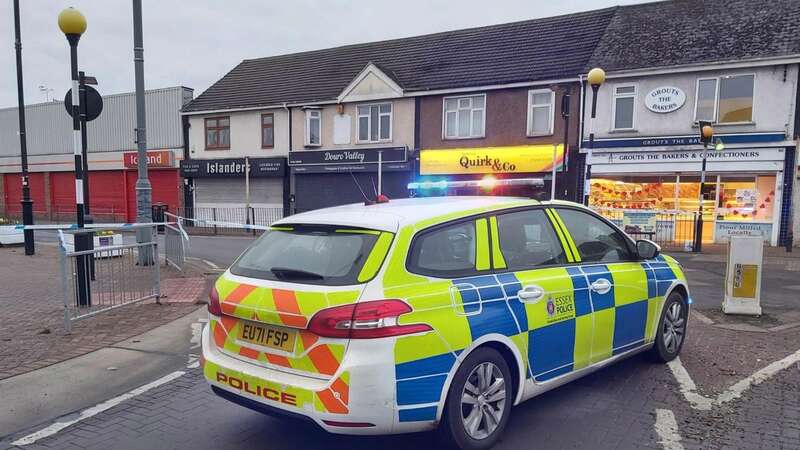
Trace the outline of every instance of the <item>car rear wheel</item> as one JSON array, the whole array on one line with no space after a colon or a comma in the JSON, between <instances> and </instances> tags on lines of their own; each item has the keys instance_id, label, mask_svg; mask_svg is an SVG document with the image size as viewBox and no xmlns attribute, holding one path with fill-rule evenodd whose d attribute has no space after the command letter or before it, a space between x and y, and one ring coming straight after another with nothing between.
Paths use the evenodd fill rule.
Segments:
<instances>
[{"instance_id":1,"label":"car rear wheel","mask_svg":"<svg viewBox=\"0 0 800 450\"><path fill-rule=\"evenodd\" d=\"M451 384L440 426L440 432L446 444L452 447L471 450L488 449L497 442L507 423L513 401L512 377L508 365L500 353L493 349L487 347L477 349L469 355L459 368Z\"/></svg>"},{"instance_id":2,"label":"car rear wheel","mask_svg":"<svg viewBox=\"0 0 800 450\"><path fill-rule=\"evenodd\" d=\"M650 353L652 359L658 362L668 362L677 357L680 352L685 341L688 318L688 306L685 300L681 294L673 291L667 299L664 306L655 338L655 343Z\"/></svg>"}]
</instances>

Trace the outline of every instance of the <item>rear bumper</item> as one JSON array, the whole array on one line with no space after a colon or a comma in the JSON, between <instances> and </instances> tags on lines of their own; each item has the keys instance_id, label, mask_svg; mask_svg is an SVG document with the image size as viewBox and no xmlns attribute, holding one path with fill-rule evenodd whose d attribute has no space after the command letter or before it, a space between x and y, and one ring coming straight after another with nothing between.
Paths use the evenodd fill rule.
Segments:
<instances>
[{"instance_id":1,"label":"rear bumper","mask_svg":"<svg viewBox=\"0 0 800 450\"><path fill-rule=\"evenodd\" d=\"M398 415L395 398L395 379L393 345L393 339L366 340L351 344L336 374L328 380L302 376L255 365L227 355L217 349L206 325L202 334L203 371L206 379L220 396L241 405L264 413L311 420L327 432L343 434L385 434L418 431L432 428L432 424L420 423L412 427L405 423L398 427Z\"/></svg>"}]
</instances>

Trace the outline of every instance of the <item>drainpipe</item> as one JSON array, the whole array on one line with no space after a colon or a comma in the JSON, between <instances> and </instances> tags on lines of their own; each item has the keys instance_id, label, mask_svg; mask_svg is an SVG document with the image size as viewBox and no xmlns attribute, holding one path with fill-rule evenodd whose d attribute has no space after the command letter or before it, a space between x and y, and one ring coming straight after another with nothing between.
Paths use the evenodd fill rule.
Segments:
<instances>
[{"instance_id":1,"label":"drainpipe","mask_svg":"<svg viewBox=\"0 0 800 450\"><path fill-rule=\"evenodd\" d=\"M585 97L586 87L582 73L579 77L580 89L579 121L578 150L578 154L575 159L576 160L575 183L574 182L575 190L573 201L581 202L583 195L583 191L585 188L582 181L583 167L577 164L580 160L579 156L583 147L584 125ZM586 163L584 158L584 160L584 166ZM582 170L577 170L579 168Z\"/></svg>"},{"instance_id":2,"label":"drainpipe","mask_svg":"<svg viewBox=\"0 0 800 450\"><path fill-rule=\"evenodd\" d=\"M293 214L295 209L295 204L290 200L294 198L295 193L294 191L295 183L290 179L294 176L288 166L288 154L287 155L287 160L286 173L284 174L283 189L283 216L288 216ZM287 113L287 137L288 153L292 152L292 113L291 108L288 107L286 102L283 102L283 108Z\"/></svg>"}]
</instances>

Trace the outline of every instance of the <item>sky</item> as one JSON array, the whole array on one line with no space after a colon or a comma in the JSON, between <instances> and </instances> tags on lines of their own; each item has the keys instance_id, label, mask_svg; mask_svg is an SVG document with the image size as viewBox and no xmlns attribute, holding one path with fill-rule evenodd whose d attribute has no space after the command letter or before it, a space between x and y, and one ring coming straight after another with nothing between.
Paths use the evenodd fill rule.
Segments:
<instances>
[{"instance_id":1,"label":"sky","mask_svg":"<svg viewBox=\"0 0 800 450\"><path fill-rule=\"evenodd\" d=\"M246 59L479 26L557 15L623 4L640 3L644 0L416 0L281 0L143 0L144 55L145 87L150 89L181 85L193 88L196 97L242 60ZM128 0L20 0L24 79L26 104L41 103L56 98L62 100L70 84L68 43L57 25L57 16L62 9L73 5L86 16L88 27L79 44L79 68L98 79L98 89L103 95L134 91L134 78L132 23L132 2ZM1 0L0 12L0 108L16 107L17 101L12 0Z\"/></svg>"}]
</instances>

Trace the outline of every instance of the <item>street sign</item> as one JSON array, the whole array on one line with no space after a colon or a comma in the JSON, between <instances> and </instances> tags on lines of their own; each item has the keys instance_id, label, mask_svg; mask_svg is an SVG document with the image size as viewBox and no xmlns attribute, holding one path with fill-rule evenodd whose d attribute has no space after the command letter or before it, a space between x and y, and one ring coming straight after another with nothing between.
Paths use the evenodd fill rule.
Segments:
<instances>
[{"instance_id":1,"label":"street sign","mask_svg":"<svg viewBox=\"0 0 800 450\"><path fill-rule=\"evenodd\" d=\"M83 87L86 91L85 98L86 96L86 120L89 121L95 120L101 114L103 107L103 100L99 92L90 86L87 85ZM65 108L70 116L72 116L72 101L71 90L68 90L65 96L64 102Z\"/></svg>"}]
</instances>

